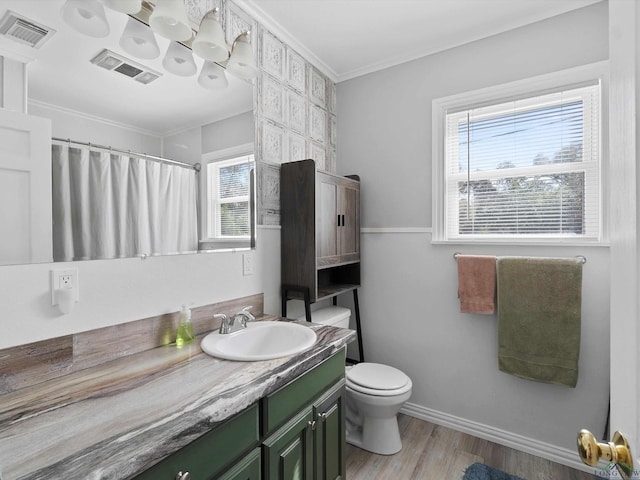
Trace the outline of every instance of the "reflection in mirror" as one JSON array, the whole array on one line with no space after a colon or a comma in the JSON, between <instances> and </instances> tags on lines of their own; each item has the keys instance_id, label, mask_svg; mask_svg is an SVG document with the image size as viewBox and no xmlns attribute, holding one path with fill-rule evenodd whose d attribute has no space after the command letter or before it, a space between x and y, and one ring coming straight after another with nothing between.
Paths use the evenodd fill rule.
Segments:
<instances>
[{"instance_id":1,"label":"reflection in mirror","mask_svg":"<svg viewBox=\"0 0 640 480\"><path fill-rule=\"evenodd\" d=\"M52 158L47 160L47 176L60 174L63 168L58 157L66 154L69 158L87 158L88 170L77 178L73 176L83 169L74 166L68 181L91 177L106 191L104 160L92 160L108 157L110 181L143 174L143 164L154 165L146 176L165 178L170 170L189 172L194 179L195 193L191 185L179 187L180 194L163 195L157 211L164 213L172 212L189 198L190 212L173 213L173 220L160 222L173 241L186 243L179 247L171 245L169 239L153 240L138 208L111 203L109 208L120 213L107 221L105 206L97 206L95 194L66 194L62 201L67 204L72 219L87 222L94 228L101 222L113 226L112 236L94 235L90 250L85 244L76 251L69 250L71 244L80 244L89 234L71 224L56 220L53 229L57 239L64 234L66 241L49 242L50 258L39 257L30 261L73 260L89 258L115 258L230 248L248 248L255 245L255 214L252 208L255 197L255 182L251 182L246 206L229 208L227 212L240 211L239 219L245 222L249 210L249 235L236 235L232 242L217 241L207 230L202 215L209 215L205 168L198 174L192 169L155 161L146 157L160 157L192 165L211 163L211 157L230 149L251 145L245 155L253 154L254 129L253 108L253 84L227 73L228 86L217 90L206 88L198 80L205 62L194 55L197 72L186 78L169 72L163 66L163 59L171 43L157 34L154 38L161 54L155 59L137 58L121 49L120 40L131 17L105 7L110 33L101 39L87 36L69 27L60 15L65 0L32 1L5 0L0 7L0 18L9 10L34 23L55 32L40 46L27 53L37 59L27 65L29 116L48 118L51 122L50 136L73 141L49 143ZM124 58L129 65L160 76L145 83L113 70L108 70L92 63L105 50L112 52L112 58ZM0 34L0 50L25 47ZM113 147L86 153L74 142ZM58 211L61 203L52 201L50 192L46 197L49 211ZM0 264L21 263L26 261L12 261L0 250ZM125 194L111 186L110 196ZM169 198L175 198L178 205L168 206ZM97 255L87 253L98 247L102 249ZM194 29L200 19L190 19ZM137 230L129 229L138 221ZM127 154L113 154L116 149ZM129 191L139 188L129 184ZM194 234L192 223L198 228Z\"/></svg>"}]
</instances>

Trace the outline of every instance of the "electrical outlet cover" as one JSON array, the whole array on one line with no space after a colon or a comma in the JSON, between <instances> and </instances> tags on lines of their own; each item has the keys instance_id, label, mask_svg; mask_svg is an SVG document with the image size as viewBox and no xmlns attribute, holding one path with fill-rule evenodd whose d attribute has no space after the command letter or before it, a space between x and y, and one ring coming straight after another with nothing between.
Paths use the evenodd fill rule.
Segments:
<instances>
[{"instance_id":1,"label":"electrical outlet cover","mask_svg":"<svg viewBox=\"0 0 640 480\"><path fill-rule=\"evenodd\" d=\"M52 305L57 305L57 301L55 295L55 291L59 289L68 289L73 291L73 298L74 302L79 302L79 283L78 268L71 268L69 269L61 269L51 270L51 295Z\"/></svg>"}]
</instances>

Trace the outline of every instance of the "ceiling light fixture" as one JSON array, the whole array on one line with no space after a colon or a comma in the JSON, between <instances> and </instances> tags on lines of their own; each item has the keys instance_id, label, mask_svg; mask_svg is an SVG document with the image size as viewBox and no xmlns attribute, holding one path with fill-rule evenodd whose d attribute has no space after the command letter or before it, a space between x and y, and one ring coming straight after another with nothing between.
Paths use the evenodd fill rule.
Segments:
<instances>
[{"instance_id":1,"label":"ceiling light fixture","mask_svg":"<svg viewBox=\"0 0 640 480\"><path fill-rule=\"evenodd\" d=\"M108 35L111 30L107 21L103 5L96 0L67 0L61 10L61 15L67 24L76 30L86 35L94 37L104 37Z\"/></svg>"},{"instance_id":2,"label":"ceiling light fixture","mask_svg":"<svg viewBox=\"0 0 640 480\"><path fill-rule=\"evenodd\" d=\"M137 14L142 8L142 0L103 0L104 3L110 8L116 11L127 14Z\"/></svg>"},{"instance_id":3,"label":"ceiling light fixture","mask_svg":"<svg viewBox=\"0 0 640 480\"><path fill-rule=\"evenodd\" d=\"M237 76L244 79L251 79L257 77L257 69L250 40L250 32L245 32L237 37L233 43L232 52L227 65L227 70Z\"/></svg>"},{"instance_id":4,"label":"ceiling light fixture","mask_svg":"<svg viewBox=\"0 0 640 480\"><path fill-rule=\"evenodd\" d=\"M162 63L166 70L176 75L188 77L193 75L196 73L197 69L191 50L179 43L174 41L170 43Z\"/></svg>"},{"instance_id":5,"label":"ceiling light fixture","mask_svg":"<svg viewBox=\"0 0 640 480\"><path fill-rule=\"evenodd\" d=\"M222 62L228 60L229 56L229 49L224 36L224 32L219 22L218 7L204 15L197 34L192 44L192 48L195 54L204 59L214 62Z\"/></svg>"},{"instance_id":6,"label":"ceiling light fixture","mask_svg":"<svg viewBox=\"0 0 640 480\"><path fill-rule=\"evenodd\" d=\"M160 54L160 50L153 33L146 25L132 17L129 17L122 35L120 39L119 44L126 52L136 57L143 59L152 59L157 58Z\"/></svg>"},{"instance_id":7,"label":"ceiling light fixture","mask_svg":"<svg viewBox=\"0 0 640 480\"><path fill-rule=\"evenodd\" d=\"M192 38L193 33L188 19L183 0L156 0L156 4L149 18L149 26L157 33L162 36L171 40L180 41L186 41Z\"/></svg>"},{"instance_id":8,"label":"ceiling light fixture","mask_svg":"<svg viewBox=\"0 0 640 480\"><path fill-rule=\"evenodd\" d=\"M217 89L226 87L228 83L224 69L245 80L253 80L258 72L249 31L239 34L231 47L226 43L225 34L219 19L219 9L215 8L204 15L196 31L187 17L184 0L155 0L151 2L144 0L103 0L105 4L115 11L126 13L130 16L119 42L122 49L129 54L142 59L155 59L161 54L153 32L172 40L163 59L163 67L171 73L181 76L190 76L196 74L197 68L191 51L205 60L197 82L206 89ZM75 29L87 35L101 37L108 35L109 27L102 4L95 0L67 0L60 13L65 21Z\"/></svg>"},{"instance_id":9,"label":"ceiling light fixture","mask_svg":"<svg viewBox=\"0 0 640 480\"><path fill-rule=\"evenodd\" d=\"M198 78L198 83L203 87L210 90L217 90L226 88L228 85L228 80L222 67L216 63L206 60L204 63Z\"/></svg>"}]
</instances>

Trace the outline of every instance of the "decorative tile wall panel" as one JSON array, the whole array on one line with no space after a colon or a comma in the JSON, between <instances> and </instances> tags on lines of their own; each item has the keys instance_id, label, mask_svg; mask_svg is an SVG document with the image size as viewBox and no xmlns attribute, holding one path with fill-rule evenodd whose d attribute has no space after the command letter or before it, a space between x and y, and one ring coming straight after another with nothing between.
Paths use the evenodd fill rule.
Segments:
<instances>
[{"instance_id":1,"label":"decorative tile wall panel","mask_svg":"<svg viewBox=\"0 0 640 480\"><path fill-rule=\"evenodd\" d=\"M310 99L315 103L323 107L326 107L326 84L325 77L319 72L315 68L311 67L310 70Z\"/></svg>"},{"instance_id":2,"label":"decorative tile wall panel","mask_svg":"<svg viewBox=\"0 0 640 480\"><path fill-rule=\"evenodd\" d=\"M337 112L337 100L336 85L332 82L328 82L329 84L327 89L328 97L328 108L329 112L335 115Z\"/></svg>"},{"instance_id":3,"label":"decorative tile wall panel","mask_svg":"<svg viewBox=\"0 0 640 480\"><path fill-rule=\"evenodd\" d=\"M310 109L310 135L313 140L324 143L326 139L327 131L327 116L325 111L321 108L316 105L311 104Z\"/></svg>"},{"instance_id":4,"label":"decorative tile wall panel","mask_svg":"<svg viewBox=\"0 0 640 480\"><path fill-rule=\"evenodd\" d=\"M282 81L285 77L285 66L286 62L285 49L285 45L274 36L262 28L260 56L261 64L262 69L276 78Z\"/></svg>"},{"instance_id":5,"label":"decorative tile wall panel","mask_svg":"<svg viewBox=\"0 0 640 480\"><path fill-rule=\"evenodd\" d=\"M285 130L280 126L269 122L263 121L261 128L261 160L267 162L279 164L283 163L285 159Z\"/></svg>"},{"instance_id":6,"label":"decorative tile wall panel","mask_svg":"<svg viewBox=\"0 0 640 480\"><path fill-rule=\"evenodd\" d=\"M280 210L280 166L262 162L258 163L258 210L259 214L258 223L262 225L280 225L280 220L279 212Z\"/></svg>"},{"instance_id":7,"label":"decorative tile wall panel","mask_svg":"<svg viewBox=\"0 0 640 480\"><path fill-rule=\"evenodd\" d=\"M319 170L326 170L326 150L324 146L315 142L310 142L310 156L316 163L316 168Z\"/></svg>"},{"instance_id":8,"label":"decorative tile wall panel","mask_svg":"<svg viewBox=\"0 0 640 480\"><path fill-rule=\"evenodd\" d=\"M250 32L251 42L254 52L257 52L257 25L254 19L232 2L227 2L225 12L225 31L227 43L232 46L237 36L246 32Z\"/></svg>"},{"instance_id":9,"label":"decorative tile wall panel","mask_svg":"<svg viewBox=\"0 0 640 480\"><path fill-rule=\"evenodd\" d=\"M337 144L337 120L335 115L329 115L329 142L334 148Z\"/></svg>"},{"instance_id":10,"label":"decorative tile wall panel","mask_svg":"<svg viewBox=\"0 0 640 480\"><path fill-rule=\"evenodd\" d=\"M304 94L306 94L307 89L306 70L306 64L305 60L291 49L287 47L287 81L290 86Z\"/></svg>"},{"instance_id":11,"label":"decorative tile wall panel","mask_svg":"<svg viewBox=\"0 0 640 480\"><path fill-rule=\"evenodd\" d=\"M288 103L288 121L287 123L290 129L302 134L306 134L307 112L307 100L297 92L289 89L287 93Z\"/></svg>"},{"instance_id":12,"label":"decorative tile wall panel","mask_svg":"<svg viewBox=\"0 0 640 480\"><path fill-rule=\"evenodd\" d=\"M203 18L205 14L214 8L220 6L219 0L185 0L184 4L188 19L194 26L198 27L202 18Z\"/></svg>"},{"instance_id":13,"label":"decorative tile wall panel","mask_svg":"<svg viewBox=\"0 0 640 480\"><path fill-rule=\"evenodd\" d=\"M335 173L336 115L335 85L317 69L291 48L266 29L240 8L231 0L186 0L190 2L207 2L212 8L221 2L221 22L225 27L227 42L231 45L237 36L247 31L251 31L251 42L257 59L259 74L254 83L254 112L256 128L255 132L258 196L257 222L261 225L280 225L279 176L280 164L289 161L311 158L315 160L318 169Z\"/></svg>"},{"instance_id":14,"label":"decorative tile wall panel","mask_svg":"<svg viewBox=\"0 0 640 480\"><path fill-rule=\"evenodd\" d=\"M285 123L285 87L275 79L264 73L260 77L260 86L259 90L260 96L261 113L266 118L281 124Z\"/></svg>"},{"instance_id":15,"label":"decorative tile wall panel","mask_svg":"<svg viewBox=\"0 0 640 480\"><path fill-rule=\"evenodd\" d=\"M308 158L306 151L306 143L305 138L301 135L297 134L293 132L290 132L288 138L288 149L289 153L288 156L287 161L293 161L302 160Z\"/></svg>"}]
</instances>

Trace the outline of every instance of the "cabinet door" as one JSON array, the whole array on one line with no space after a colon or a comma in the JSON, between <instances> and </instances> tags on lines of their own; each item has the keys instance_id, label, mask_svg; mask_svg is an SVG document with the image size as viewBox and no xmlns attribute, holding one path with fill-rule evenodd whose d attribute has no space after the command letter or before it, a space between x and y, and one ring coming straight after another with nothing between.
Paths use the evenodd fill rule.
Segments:
<instances>
[{"instance_id":1,"label":"cabinet door","mask_svg":"<svg viewBox=\"0 0 640 480\"><path fill-rule=\"evenodd\" d=\"M317 179L316 217L317 227L317 249L318 265L337 263L338 252L338 223L339 219L338 214L338 186L333 177L319 172Z\"/></svg>"},{"instance_id":2,"label":"cabinet door","mask_svg":"<svg viewBox=\"0 0 640 480\"><path fill-rule=\"evenodd\" d=\"M313 480L314 463L313 458L314 453L313 444L313 411L311 407L305 409L263 443L264 476L266 480Z\"/></svg>"},{"instance_id":3,"label":"cabinet door","mask_svg":"<svg viewBox=\"0 0 640 480\"><path fill-rule=\"evenodd\" d=\"M349 262L359 260L360 225L359 210L359 188L349 183L339 186L338 195L338 213L340 216L340 220L338 224L338 253L340 257L340 262Z\"/></svg>"},{"instance_id":4,"label":"cabinet door","mask_svg":"<svg viewBox=\"0 0 640 480\"><path fill-rule=\"evenodd\" d=\"M345 404L344 381L341 381L332 388L314 404L314 414L316 422L315 437L316 449L315 464L316 480L340 480L346 478L345 467Z\"/></svg>"},{"instance_id":5,"label":"cabinet door","mask_svg":"<svg viewBox=\"0 0 640 480\"><path fill-rule=\"evenodd\" d=\"M261 460L260 449L257 448L240 461L231 469L223 475L216 480L261 480Z\"/></svg>"}]
</instances>

